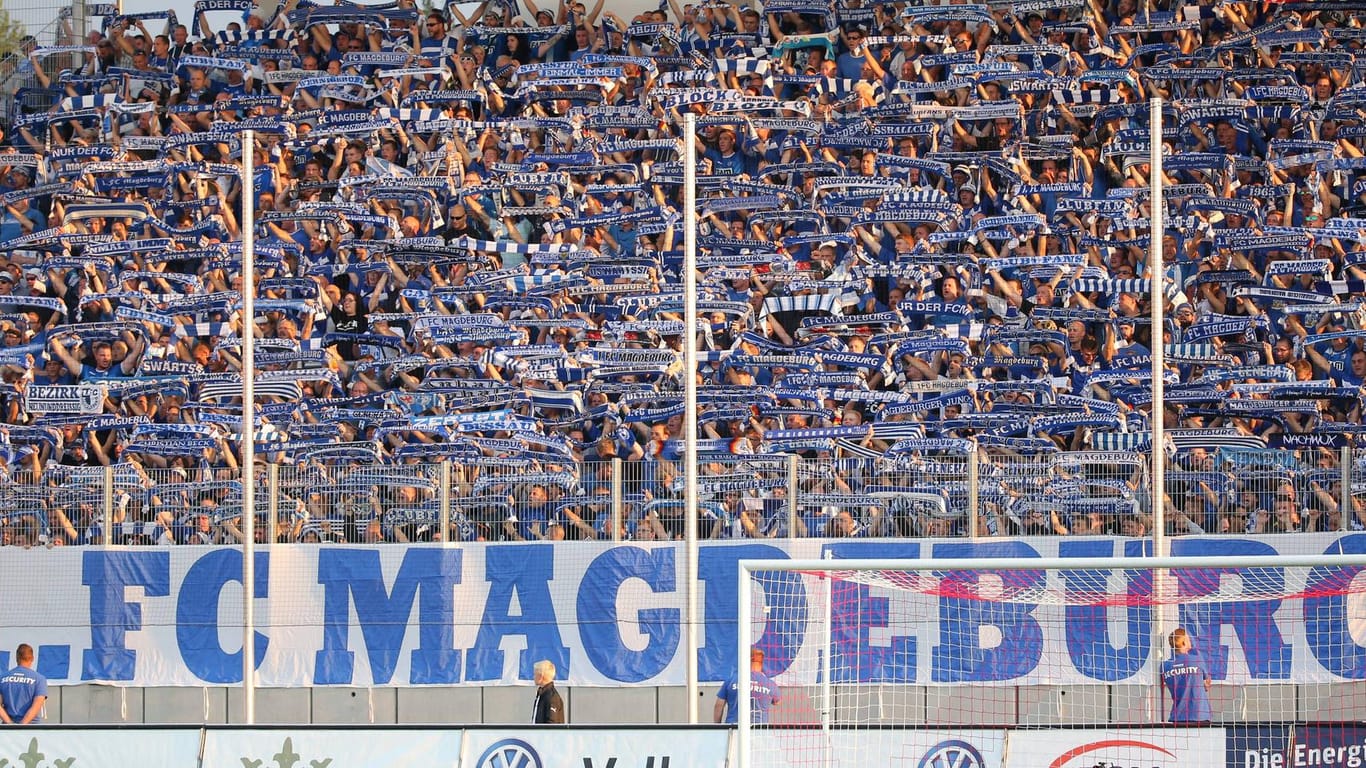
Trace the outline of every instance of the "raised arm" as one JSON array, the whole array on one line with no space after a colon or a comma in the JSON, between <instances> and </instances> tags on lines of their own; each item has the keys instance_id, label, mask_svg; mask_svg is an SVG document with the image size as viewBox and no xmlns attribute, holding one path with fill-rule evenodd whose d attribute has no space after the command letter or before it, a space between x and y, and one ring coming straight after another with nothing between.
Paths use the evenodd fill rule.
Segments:
<instances>
[{"instance_id":1,"label":"raised arm","mask_svg":"<svg viewBox=\"0 0 1366 768\"><path fill-rule=\"evenodd\" d=\"M57 358L61 360L71 375L79 380L83 373L81 364L78 358L66 349L65 344L59 339L55 339L49 343L49 349Z\"/></svg>"},{"instance_id":2,"label":"raised arm","mask_svg":"<svg viewBox=\"0 0 1366 768\"><path fill-rule=\"evenodd\" d=\"M582 22L590 27L594 27L604 5L605 0L596 0L594 7Z\"/></svg>"}]
</instances>

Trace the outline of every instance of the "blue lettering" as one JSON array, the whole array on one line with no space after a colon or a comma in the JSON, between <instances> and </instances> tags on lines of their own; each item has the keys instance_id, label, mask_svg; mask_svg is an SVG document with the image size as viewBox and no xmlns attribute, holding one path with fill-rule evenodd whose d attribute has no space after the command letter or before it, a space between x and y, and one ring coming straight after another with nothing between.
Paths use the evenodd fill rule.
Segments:
<instances>
[{"instance_id":1,"label":"blue lettering","mask_svg":"<svg viewBox=\"0 0 1366 768\"><path fill-rule=\"evenodd\" d=\"M1366 649L1357 643L1350 632L1347 601L1348 588L1362 568L1315 568L1309 573L1305 591L1307 595L1328 594L1324 597L1309 597L1304 600L1304 619L1309 650L1325 670L1339 677L1354 680L1366 679ZM1334 542L1325 554L1366 554L1366 534L1351 534L1343 537Z\"/></svg>"},{"instance_id":2,"label":"blue lettering","mask_svg":"<svg viewBox=\"0 0 1366 768\"><path fill-rule=\"evenodd\" d=\"M63 680L70 674L70 645L40 645L37 652L37 671L51 680Z\"/></svg>"},{"instance_id":3,"label":"blue lettering","mask_svg":"<svg viewBox=\"0 0 1366 768\"><path fill-rule=\"evenodd\" d=\"M1219 680L1227 678L1229 646L1217 643L1225 625L1232 627L1238 638L1252 679L1289 680L1291 674L1292 648L1284 641L1273 617L1282 602L1276 598L1266 600L1222 602L1181 602L1179 623L1195 636L1194 647L1200 652L1213 679ZM1284 587L1284 573L1280 568L1264 567L1245 569L1221 568L1195 568L1174 570L1178 598L1207 596L1218 593L1223 575L1239 576L1247 595L1255 589L1268 594L1279 593ZM1205 558L1244 555L1277 555L1276 550L1265 542L1239 539L1178 539L1172 542L1172 556Z\"/></svg>"},{"instance_id":4,"label":"blue lettering","mask_svg":"<svg viewBox=\"0 0 1366 768\"><path fill-rule=\"evenodd\" d=\"M82 680L129 681L135 678L136 652L124 647L125 633L142 629L141 605L126 601L125 596L128 587L141 587L148 598L169 596L170 590L170 556L168 551L114 551L93 550L82 552L82 583L89 588L91 647L83 652Z\"/></svg>"},{"instance_id":5,"label":"blue lettering","mask_svg":"<svg viewBox=\"0 0 1366 768\"><path fill-rule=\"evenodd\" d=\"M485 568L490 590L474 645L467 654L466 680L498 680L503 678L504 655L499 646L507 636L525 636L526 646L519 656L518 675L519 679L532 679L535 662L544 659L552 661L561 675L567 678L570 673L570 654L562 640L549 587L554 571L555 546L548 544L490 547L485 550ZM515 596L520 606L520 613L512 616L510 604ZM580 617L584 621L593 621L599 617Z\"/></svg>"},{"instance_id":6,"label":"blue lettering","mask_svg":"<svg viewBox=\"0 0 1366 768\"><path fill-rule=\"evenodd\" d=\"M1109 636L1109 606L1087 604L1082 598L1089 595L1103 598L1108 602L1116 599L1109 585L1110 572L1098 570L1069 570L1063 572L1063 586L1069 602L1065 610L1065 638L1069 655L1076 670L1089 678L1109 682L1125 680L1140 672L1151 650L1152 610L1150 606L1135 604L1152 595L1152 570L1124 570L1127 586L1125 595L1126 635L1123 647L1112 646ZM1114 554L1112 539L1063 540L1059 545L1059 557L1107 557ZM1125 557L1141 557L1143 546L1149 541L1125 541Z\"/></svg>"},{"instance_id":7,"label":"blue lettering","mask_svg":"<svg viewBox=\"0 0 1366 768\"><path fill-rule=\"evenodd\" d=\"M757 543L732 546L711 546L700 549L698 580L704 583L704 639L698 658L699 680L718 681L729 679L737 670L735 655L738 612L737 599L738 561L748 559L789 559L785 550ZM780 594L774 590L785 589L786 610L770 615L769 622L757 644L765 650L765 672L776 676L787 669L795 658L804 640L807 599L800 577L794 573L772 572L759 582L769 595Z\"/></svg>"},{"instance_id":8,"label":"blue lettering","mask_svg":"<svg viewBox=\"0 0 1366 768\"><path fill-rule=\"evenodd\" d=\"M594 667L611 679L622 682L641 682L661 674L678 651L680 640L680 610L669 608L639 609L634 618L648 639L645 649L632 651L622 642L616 603L622 584L633 578L643 580L653 593L676 592L675 548L642 549L631 545L606 550L590 564L579 587L577 601L577 614L581 619L579 626L584 649ZM589 621L582 621L582 617L594 617Z\"/></svg>"},{"instance_id":9,"label":"blue lettering","mask_svg":"<svg viewBox=\"0 0 1366 768\"><path fill-rule=\"evenodd\" d=\"M947 595L976 593L982 573L972 571L947 571L941 573L939 609L940 643L932 651L932 680L944 683L1006 681L1026 675L1037 665L1042 655L1044 632L1032 614L1034 606L1028 604L996 602ZM987 557L1037 558L1039 553L1023 541L936 544L933 548L934 559ZM1006 591L1041 588L1044 581L1043 571L1006 571L1001 576ZM994 648L980 648L981 627L996 627L1001 640Z\"/></svg>"},{"instance_id":10,"label":"blue lettering","mask_svg":"<svg viewBox=\"0 0 1366 768\"><path fill-rule=\"evenodd\" d=\"M411 684L459 683L460 651L454 649L454 587L460 583L462 552L458 549L415 547L406 549L391 592L386 589L378 549L325 548L318 550L318 582L324 586L324 623L323 648L316 653L315 684L351 684L353 679L354 653L348 650L350 596L354 596L355 612L360 623L373 684L386 685L393 676L410 619L414 600L418 600L419 648L411 653Z\"/></svg>"},{"instance_id":11,"label":"blue lettering","mask_svg":"<svg viewBox=\"0 0 1366 768\"><path fill-rule=\"evenodd\" d=\"M176 636L180 654L188 669L203 681L211 683L236 683L242 680L242 652L226 653L220 644L218 615L222 589L230 582L241 583L243 559L240 549L213 549L197 559L189 568L180 586L177 598ZM255 556L256 572L254 598L268 597L269 558L267 553L259 552ZM268 638L258 631L254 636L256 665L258 669L268 647Z\"/></svg>"},{"instance_id":12,"label":"blue lettering","mask_svg":"<svg viewBox=\"0 0 1366 768\"><path fill-rule=\"evenodd\" d=\"M917 663L917 639L912 635L893 635L887 646L873 646L870 641L870 630L889 628L889 598L873 597L869 585L846 581L832 582L831 640L832 644L831 675L833 683L858 682L914 683L916 679ZM822 550L836 560L843 558L912 559L920 557L921 547L917 542L867 542L829 543Z\"/></svg>"}]
</instances>

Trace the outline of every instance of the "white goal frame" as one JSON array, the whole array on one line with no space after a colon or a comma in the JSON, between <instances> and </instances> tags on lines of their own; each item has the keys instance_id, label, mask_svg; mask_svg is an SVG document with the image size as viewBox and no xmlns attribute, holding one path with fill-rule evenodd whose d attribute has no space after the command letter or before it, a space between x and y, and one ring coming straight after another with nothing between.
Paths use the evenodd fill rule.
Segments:
<instances>
[{"instance_id":1,"label":"white goal frame","mask_svg":"<svg viewBox=\"0 0 1366 768\"><path fill-rule=\"evenodd\" d=\"M738 562L737 617L737 642L735 652L737 727L736 752L738 768L750 768L752 727L750 657L754 571L769 572L875 570L923 571L1006 570L1123 570L1140 568L1158 571L1154 579L1160 579L1164 569L1197 567L1242 568L1317 567L1366 568L1366 554L1358 555L1296 555L1205 557L1092 557L1066 558L1058 557L1024 558L813 559L775 560L747 559ZM827 598L821 637L827 652L823 653L821 728L828 731L831 727L829 658L830 628L830 602ZM1159 620L1155 629L1159 634L1163 631ZM825 583L828 591L831 582L827 579Z\"/></svg>"}]
</instances>

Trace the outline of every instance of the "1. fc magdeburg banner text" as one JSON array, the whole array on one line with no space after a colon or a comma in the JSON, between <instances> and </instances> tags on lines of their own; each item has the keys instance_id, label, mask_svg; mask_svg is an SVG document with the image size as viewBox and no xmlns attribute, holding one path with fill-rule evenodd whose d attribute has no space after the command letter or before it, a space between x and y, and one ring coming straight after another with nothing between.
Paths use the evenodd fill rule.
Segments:
<instances>
[{"instance_id":1,"label":"1. fc magdeburg banner text","mask_svg":"<svg viewBox=\"0 0 1366 768\"><path fill-rule=\"evenodd\" d=\"M256 654L262 687L530 684L537 660L552 659L566 684L585 686L669 686L686 684L682 619L685 603L682 545L586 543L437 546L278 546L256 553ZM932 685L1149 683L1165 649L1158 644L1154 610L1138 599L1109 606L1023 605L991 608L950 596L904 593L845 582L829 588L808 575L770 572L757 580L764 607L751 634L766 651L768 672L784 685L818 683L826 599L836 605L829 634L834 682ZM39 669L55 684L91 682L144 686L232 685L241 682L242 603L241 550L221 547L0 550L0 570L10 598L0 602L0 649L28 643L38 648ZM1179 588L1203 599L1171 609L1211 642L1203 651L1216 680L1238 684L1339 681L1366 678L1366 638L1346 597L1277 598L1313 589L1314 571L1271 568L1252 575L1208 569L1200 579L1178 580ZM720 681L735 667L737 562L744 559L903 558L1139 556L1147 542L1090 537L983 541L819 541L703 544L699 562L701 620L699 668L702 682ZM1173 554L1207 565L1221 555L1366 553L1366 535L1307 534L1290 537L1188 537L1172 541ZM1121 596L1142 590L1145 570L1109 573L1106 588ZM1073 580L1040 572L1040 586L1064 597ZM1252 602L1238 590L1260 585Z\"/></svg>"}]
</instances>

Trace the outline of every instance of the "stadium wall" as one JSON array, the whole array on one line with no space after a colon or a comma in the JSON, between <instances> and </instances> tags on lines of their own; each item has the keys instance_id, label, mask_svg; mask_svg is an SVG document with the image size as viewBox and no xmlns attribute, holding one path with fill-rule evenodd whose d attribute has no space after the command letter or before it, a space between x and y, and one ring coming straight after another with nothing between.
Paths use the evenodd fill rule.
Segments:
<instances>
[{"instance_id":1,"label":"stadium wall","mask_svg":"<svg viewBox=\"0 0 1366 768\"><path fill-rule=\"evenodd\" d=\"M531 665L561 649L570 663L560 665L572 723L680 723L688 720L681 653L675 638L681 614L676 545L530 544L526 545L279 547L258 554L258 630L268 643L259 670L259 721L319 723L500 723L525 721L530 699ZM0 573L14 594L42 597L0 602L0 650L28 641L38 648L38 668L55 683L48 717L60 723L232 723L241 711L240 694L240 552L230 547L0 550ZM734 562L755 557L842 557L1087 556L1144 554L1149 541L1090 537L971 541L823 541L711 544L703 548L704 616L701 710L709 713L715 682L726 674L734 642ZM904 709L879 715L882 724L980 722L990 725L1045 725L1075 721L1076 712L1102 713L1113 723L1153 723L1152 686L1115 684L1042 685L1022 677L979 690L970 713L956 710L952 688L905 684ZM1294 679L1224 680L1214 697L1220 721L1366 719L1364 685L1308 663L1324 661L1287 626L1280 627L1296 662ZM1350 553L1366 551L1366 535L1307 534L1276 537L1189 537L1173 541L1173 553L1211 559L1230 554ZM604 666L601 644L612 638L623 645L613 652L627 657L619 667ZM1275 627L1227 626L1243 640ZM456 595L446 615L429 599L432 594ZM787 698L812 694L779 678ZM512 576L530 572L545 578L520 582ZM442 664L448 679L434 680L431 671ZM1067 659L1066 648L1055 647L1049 658Z\"/></svg>"},{"instance_id":2,"label":"stadium wall","mask_svg":"<svg viewBox=\"0 0 1366 768\"><path fill-rule=\"evenodd\" d=\"M525 721L534 695L528 687L493 686L480 689L306 688L257 690L257 722L327 725L418 725L495 724ZM949 689L909 686L907 691L884 690L887 700L911 704L881 712L881 719L862 724L933 726L972 722L994 727L1068 725L1106 711L1114 724L1145 724L1163 719L1151 710L1156 701L1153 686L1012 686L976 691L969 702ZM191 688L157 688L93 686L52 686L47 712L51 723L78 725L120 724L241 723L241 689L221 687ZM1275 686L1215 685L1210 694L1217 722L1242 723L1264 720L1366 721L1366 683ZM687 723L686 689L680 686L606 689L558 687L574 725L667 725ZM701 719L707 720L717 686L702 686ZM785 688L785 698L814 697L815 690ZM835 697L852 696L850 688L836 687Z\"/></svg>"}]
</instances>

